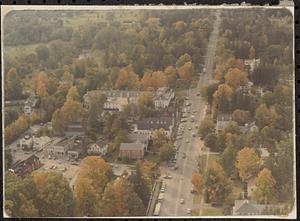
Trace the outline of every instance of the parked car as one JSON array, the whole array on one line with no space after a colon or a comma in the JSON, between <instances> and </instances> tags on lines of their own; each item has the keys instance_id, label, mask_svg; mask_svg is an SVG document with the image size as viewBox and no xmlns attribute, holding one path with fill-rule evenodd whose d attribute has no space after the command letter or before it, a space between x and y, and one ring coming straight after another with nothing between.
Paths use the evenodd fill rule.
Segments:
<instances>
[{"instance_id":1,"label":"parked car","mask_svg":"<svg viewBox=\"0 0 300 221\"><path fill-rule=\"evenodd\" d=\"M180 200L180 204L184 204L184 199L182 197Z\"/></svg>"},{"instance_id":2,"label":"parked car","mask_svg":"<svg viewBox=\"0 0 300 221\"><path fill-rule=\"evenodd\" d=\"M186 158L186 154L184 153L182 157L184 160Z\"/></svg>"},{"instance_id":3,"label":"parked car","mask_svg":"<svg viewBox=\"0 0 300 221\"><path fill-rule=\"evenodd\" d=\"M191 215L191 209L189 207L187 210L187 214L190 215Z\"/></svg>"},{"instance_id":4,"label":"parked car","mask_svg":"<svg viewBox=\"0 0 300 221\"><path fill-rule=\"evenodd\" d=\"M173 169L176 170L178 169L178 165L175 165Z\"/></svg>"}]
</instances>

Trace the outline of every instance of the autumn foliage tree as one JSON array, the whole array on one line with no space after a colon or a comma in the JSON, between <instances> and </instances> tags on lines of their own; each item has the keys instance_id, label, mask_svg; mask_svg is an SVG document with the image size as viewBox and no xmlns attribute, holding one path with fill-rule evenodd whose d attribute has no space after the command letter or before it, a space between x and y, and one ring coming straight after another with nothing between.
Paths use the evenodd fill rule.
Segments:
<instances>
[{"instance_id":1,"label":"autumn foliage tree","mask_svg":"<svg viewBox=\"0 0 300 221\"><path fill-rule=\"evenodd\" d=\"M186 63L182 65L182 66L178 68L178 74L181 79L186 80L192 80L192 78L194 74L194 67L192 62L186 62Z\"/></svg>"},{"instance_id":2,"label":"autumn foliage tree","mask_svg":"<svg viewBox=\"0 0 300 221\"><path fill-rule=\"evenodd\" d=\"M166 87L168 84L168 80L164 72L160 71L156 71L152 72L150 71L146 71L141 81L141 83L144 89L147 90L151 89L151 90L155 89L154 90L161 87Z\"/></svg>"},{"instance_id":3,"label":"autumn foliage tree","mask_svg":"<svg viewBox=\"0 0 300 221\"><path fill-rule=\"evenodd\" d=\"M135 73L134 72L132 66L128 66L120 70L118 77L116 81L115 86L118 89L122 89L135 90L139 89L140 85L140 81L139 76Z\"/></svg>"},{"instance_id":4,"label":"autumn foliage tree","mask_svg":"<svg viewBox=\"0 0 300 221\"><path fill-rule=\"evenodd\" d=\"M141 200L138 196L134 191L133 187L127 178L117 178L117 179L109 183L105 190L101 203L101 210L102 216L107 216L111 217L118 216L141 216L145 215L145 208Z\"/></svg>"},{"instance_id":5,"label":"autumn foliage tree","mask_svg":"<svg viewBox=\"0 0 300 221\"><path fill-rule=\"evenodd\" d=\"M213 107L222 112L228 112L231 108L231 104L232 100L233 92L232 88L226 84L222 84L218 86L218 89L214 92L213 97Z\"/></svg>"},{"instance_id":6,"label":"autumn foliage tree","mask_svg":"<svg viewBox=\"0 0 300 221\"><path fill-rule=\"evenodd\" d=\"M214 161L208 169L206 173L204 181L204 185L206 189L206 193L208 202L223 202L228 196L232 191L232 185L231 180L229 180L226 176L224 171L221 165Z\"/></svg>"},{"instance_id":7,"label":"autumn foliage tree","mask_svg":"<svg viewBox=\"0 0 300 221\"><path fill-rule=\"evenodd\" d=\"M201 193L203 189L204 183L204 181L202 175L199 173L193 173L191 183L192 181L192 183L194 187L197 192L197 193Z\"/></svg>"},{"instance_id":8,"label":"autumn foliage tree","mask_svg":"<svg viewBox=\"0 0 300 221\"><path fill-rule=\"evenodd\" d=\"M233 88L237 88L239 86L245 86L248 81L247 74L239 69L237 68L232 68L234 69L229 69L225 76L225 82L230 86Z\"/></svg>"},{"instance_id":9,"label":"autumn foliage tree","mask_svg":"<svg viewBox=\"0 0 300 221\"><path fill-rule=\"evenodd\" d=\"M78 213L84 215L95 216L99 215L100 211L100 207L99 202L101 198L107 184L110 180L112 176L112 169L110 165L104 161L101 157L97 156L88 156L82 160L78 177L75 184L75 194L77 206Z\"/></svg>"},{"instance_id":10,"label":"autumn foliage tree","mask_svg":"<svg viewBox=\"0 0 300 221\"><path fill-rule=\"evenodd\" d=\"M275 122L278 117L278 115L276 111L273 106L269 108L265 105L267 104L262 104L256 109L255 113L256 125L257 123L258 127L262 128L271 124Z\"/></svg>"},{"instance_id":11,"label":"autumn foliage tree","mask_svg":"<svg viewBox=\"0 0 300 221\"><path fill-rule=\"evenodd\" d=\"M244 183L247 183L250 178L254 176L258 172L260 163L260 159L256 152L254 148L245 147L237 153L235 165L238 171L239 176ZM245 188L244 191L246 194L246 185L243 187Z\"/></svg>"},{"instance_id":12,"label":"autumn foliage tree","mask_svg":"<svg viewBox=\"0 0 300 221\"><path fill-rule=\"evenodd\" d=\"M45 217L61 217L72 216L75 208L75 203L72 192L69 186L69 182L64 178L62 174L57 173L41 172L34 172L33 175L33 180L36 186L37 190L37 194L35 200L36 200L36 204L38 208L40 216Z\"/></svg>"}]
</instances>

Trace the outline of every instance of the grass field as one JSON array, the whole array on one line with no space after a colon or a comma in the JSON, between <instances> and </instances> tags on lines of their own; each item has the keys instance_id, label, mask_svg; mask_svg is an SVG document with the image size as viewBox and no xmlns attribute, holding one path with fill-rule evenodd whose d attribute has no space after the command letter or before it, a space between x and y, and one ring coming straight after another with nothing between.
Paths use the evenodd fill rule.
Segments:
<instances>
[{"instance_id":1,"label":"grass field","mask_svg":"<svg viewBox=\"0 0 300 221\"><path fill-rule=\"evenodd\" d=\"M202 213L203 216L219 216L223 215L223 211L222 213L223 209L221 207L219 208L211 207L209 208L203 208Z\"/></svg>"},{"instance_id":2,"label":"grass field","mask_svg":"<svg viewBox=\"0 0 300 221\"><path fill-rule=\"evenodd\" d=\"M9 46L5 46L4 51L4 55L5 57L9 56L12 59L16 59L18 57L22 57L23 55L27 55L32 53L35 52L35 48L41 44L27 44L29 45L25 45Z\"/></svg>"}]
</instances>

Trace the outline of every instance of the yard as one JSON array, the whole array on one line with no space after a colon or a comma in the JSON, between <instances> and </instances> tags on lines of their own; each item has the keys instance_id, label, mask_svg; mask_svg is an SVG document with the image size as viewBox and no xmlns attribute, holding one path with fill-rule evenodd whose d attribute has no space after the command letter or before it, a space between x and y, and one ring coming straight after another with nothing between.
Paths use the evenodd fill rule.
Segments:
<instances>
[{"instance_id":1,"label":"yard","mask_svg":"<svg viewBox=\"0 0 300 221\"><path fill-rule=\"evenodd\" d=\"M206 207L208 208L203 208L202 213L203 216L222 216L223 214L223 209L222 207L218 208L214 207Z\"/></svg>"}]
</instances>

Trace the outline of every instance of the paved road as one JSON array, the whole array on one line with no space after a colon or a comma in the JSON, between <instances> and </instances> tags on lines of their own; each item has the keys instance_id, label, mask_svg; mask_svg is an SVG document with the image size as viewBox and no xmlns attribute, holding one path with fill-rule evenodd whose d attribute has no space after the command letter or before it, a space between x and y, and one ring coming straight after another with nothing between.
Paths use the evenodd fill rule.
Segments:
<instances>
[{"instance_id":1,"label":"paved road","mask_svg":"<svg viewBox=\"0 0 300 221\"><path fill-rule=\"evenodd\" d=\"M184 128L183 139L179 142L180 147L179 152L177 155L177 165L179 166L178 170L174 170L171 168L166 167L162 168L163 174L168 173L173 177L167 180L166 179L167 187L161 209L160 216L187 216L187 209L193 209L193 196L190 192L192 186L191 179L193 172L197 171L197 157L201 152L201 146L203 142L199 142L198 138L193 138L191 133L196 132L195 127L204 116L205 114L206 104L197 94L203 86L208 84L209 80L212 76L213 72L213 62L218 35L220 22L220 12L217 12L217 19L215 20L214 29L211 34L207 50L207 54L204 67L206 68L205 74L201 76L196 88L189 90L188 102L192 103L191 108L191 112L188 116L194 115L197 122L191 122L189 117L187 118L187 122L183 124ZM180 204L181 197L185 200L184 204ZM185 152L186 158L182 159ZM206 152L207 156L210 153Z\"/></svg>"}]
</instances>

